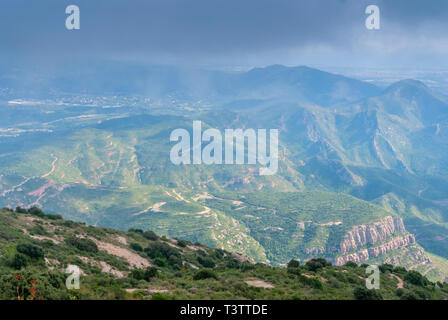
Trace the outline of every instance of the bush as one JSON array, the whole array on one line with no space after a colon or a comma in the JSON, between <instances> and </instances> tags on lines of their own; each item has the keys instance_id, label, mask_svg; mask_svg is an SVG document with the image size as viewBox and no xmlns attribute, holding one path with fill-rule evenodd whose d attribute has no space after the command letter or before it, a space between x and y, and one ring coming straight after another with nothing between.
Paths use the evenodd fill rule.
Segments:
<instances>
[{"instance_id":1,"label":"bush","mask_svg":"<svg viewBox=\"0 0 448 320\"><path fill-rule=\"evenodd\" d=\"M198 262L204 267L209 268L214 268L215 266L215 264L213 260L209 258L203 258L199 256L200 257L197 257Z\"/></svg>"},{"instance_id":2,"label":"bush","mask_svg":"<svg viewBox=\"0 0 448 320\"><path fill-rule=\"evenodd\" d=\"M169 265L175 268L178 268L182 266L182 260L180 256L175 255L171 255L170 257L169 255L168 261Z\"/></svg>"},{"instance_id":3,"label":"bush","mask_svg":"<svg viewBox=\"0 0 448 320\"><path fill-rule=\"evenodd\" d=\"M358 267L358 266L355 262L351 261L349 261L344 264L345 267L354 268Z\"/></svg>"},{"instance_id":4,"label":"bush","mask_svg":"<svg viewBox=\"0 0 448 320\"><path fill-rule=\"evenodd\" d=\"M34 235L38 235L47 236L48 234L48 233L41 225L37 225L29 229L30 233Z\"/></svg>"},{"instance_id":5,"label":"bush","mask_svg":"<svg viewBox=\"0 0 448 320\"><path fill-rule=\"evenodd\" d=\"M72 227L76 226L76 222L69 220L67 220L63 222L62 225L69 228L74 228Z\"/></svg>"},{"instance_id":6,"label":"bush","mask_svg":"<svg viewBox=\"0 0 448 320\"><path fill-rule=\"evenodd\" d=\"M360 300L383 300L382 296L381 295L377 290L371 289L370 290L366 288L362 287L359 287L355 289L354 292L355 299Z\"/></svg>"},{"instance_id":7,"label":"bush","mask_svg":"<svg viewBox=\"0 0 448 320\"><path fill-rule=\"evenodd\" d=\"M130 246L130 248L136 251L140 251L139 252L143 251L143 249L140 244L133 242L135 243L131 243Z\"/></svg>"},{"instance_id":8,"label":"bush","mask_svg":"<svg viewBox=\"0 0 448 320\"><path fill-rule=\"evenodd\" d=\"M162 258L162 257L167 259L172 255L180 257L180 253L175 249L165 243L159 243L155 242L157 243L153 243L148 247L144 249L144 250L149 257L153 259L158 258L156 257Z\"/></svg>"},{"instance_id":9,"label":"bush","mask_svg":"<svg viewBox=\"0 0 448 320\"><path fill-rule=\"evenodd\" d=\"M428 284L428 280L418 272L416 271L408 271L404 278L405 281L418 286L425 286Z\"/></svg>"},{"instance_id":10,"label":"bush","mask_svg":"<svg viewBox=\"0 0 448 320\"><path fill-rule=\"evenodd\" d=\"M128 232L138 233L143 234L143 230L139 229L130 228L129 230L128 228Z\"/></svg>"},{"instance_id":11,"label":"bush","mask_svg":"<svg viewBox=\"0 0 448 320\"><path fill-rule=\"evenodd\" d=\"M63 220L63 217L61 215L57 214L45 214L44 218L50 220Z\"/></svg>"},{"instance_id":12,"label":"bush","mask_svg":"<svg viewBox=\"0 0 448 320\"><path fill-rule=\"evenodd\" d=\"M393 272L394 268L394 266L390 264L384 264L379 266L379 270L383 273L388 272L386 271Z\"/></svg>"},{"instance_id":13,"label":"bush","mask_svg":"<svg viewBox=\"0 0 448 320\"><path fill-rule=\"evenodd\" d=\"M18 270L22 268L27 266L28 262L28 260L26 256L20 253L16 253L11 262L11 267Z\"/></svg>"},{"instance_id":14,"label":"bush","mask_svg":"<svg viewBox=\"0 0 448 320\"><path fill-rule=\"evenodd\" d=\"M319 279L315 278L310 278L300 275L299 276L299 281L303 284L310 287L321 290L323 287L322 283Z\"/></svg>"},{"instance_id":15,"label":"bush","mask_svg":"<svg viewBox=\"0 0 448 320\"><path fill-rule=\"evenodd\" d=\"M133 269L130 274L133 279L140 280L144 280L149 282L150 280L158 275L158 272L156 268L152 267L149 267L145 270L139 269Z\"/></svg>"},{"instance_id":16,"label":"bush","mask_svg":"<svg viewBox=\"0 0 448 320\"><path fill-rule=\"evenodd\" d=\"M69 237L64 241L68 244L82 251L91 252L95 253L98 252L98 248L95 242L90 239L83 238Z\"/></svg>"},{"instance_id":17,"label":"bush","mask_svg":"<svg viewBox=\"0 0 448 320\"><path fill-rule=\"evenodd\" d=\"M26 209L22 208L19 206L17 206L15 210L16 213L25 214L29 213L28 212Z\"/></svg>"},{"instance_id":18,"label":"bush","mask_svg":"<svg viewBox=\"0 0 448 320\"><path fill-rule=\"evenodd\" d=\"M299 268L292 268L288 267L287 269L287 273L296 275L300 275L301 273Z\"/></svg>"},{"instance_id":19,"label":"bush","mask_svg":"<svg viewBox=\"0 0 448 320\"><path fill-rule=\"evenodd\" d=\"M187 242L184 240L179 240L178 239L177 244L179 247L183 247L183 248L187 246Z\"/></svg>"},{"instance_id":20,"label":"bush","mask_svg":"<svg viewBox=\"0 0 448 320\"><path fill-rule=\"evenodd\" d=\"M211 270L207 269L203 269L199 271L193 276L194 281L195 280L199 280L208 279L210 278L217 279L217 277L215 273Z\"/></svg>"},{"instance_id":21,"label":"bush","mask_svg":"<svg viewBox=\"0 0 448 320\"><path fill-rule=\"evenodd\" d=\"M158 274L158 272L156 268L152 267L148 267L145 271L144 274L144 279L148 281L152 278L156 277Z\"/></svg>"},{"instance_id":22,"label":"bush","mask_svg":"<svg viewBox=\"0 0 448 320\"><path fill-rule=\"evenodd\" d=\"M170 297L167 296L163 294L159 293L156 293L152 294L151 300L170 300Z\"/></svg>"},{"instance_id":23,"label":"bush","mask_svg":"<svg viewBox=\"0 0 448 320\"><path fill-rule=\"evenodd\" d=\"M32 215L34 215L40 217L44 217L45 215L45 213L40 209L36 207L30 207L32 208L28 209L28 213Z\"/></svg>"},{"instance_id":24,"label":"bush","mask_svg":"<svg viewBox=\"0 0 448 320\"><path fill-rule=\"evenodd\" d=\"M17 245L17 251L22 254L32 259L40 259L44 257L44 255L43 250L39 247L35 246L31 244L21 244Z\"/></svg>"},{"instance_id":25,"label":"bush","mask_svg":"<svg viewBox=\"0 0 448 320\"><path fill-rule=\"evenodd\" d=\"M145 231L143 234L143 235L146 239L154 241L158 240L158 236L152 231Z\"/></svg>"},{"instance_id":26,"label":"bush","mask_svg":"<svg viewBox=\"0 0 448 320\"><path fill-rule=\"evenodd\" d=\"M332 264L326 260L322 258L315 258L306 262L305 266L306 266L308 270L312 271L316 271L322 268L329 266L333 265Z\"/></svg>"},{"instance_id":27,"label":"bush","mask_svg":"<svg viewBox=\"0 0 448 320\"><path fill-rule=\"evenodd\" d=\"M154 260L154 264L160 267L165 267L167 263L167 260L165 258L161 258L159 257L155 259Z\"/></svg>"},{"instance_id":28,"label":"bush","mask_svg":"<svg viewBox=\"0 0 448 320\"><path fill-rule=\"evenodd\" d=\"M287 268L298 268L300 266L300 262L294 259L293 259L289 261L287 265Z\"/></svg>"},{"instance_id":29,"label":"bush","mask_svg":"<svg viewBox=\"0 0 448 320\"><path fill-rule=\"evenodd\" d=\"M413 293L411 292L407 292L403 294L400 299L403 300L419 300L417 296Z\"/></svg>"}]
</instances>

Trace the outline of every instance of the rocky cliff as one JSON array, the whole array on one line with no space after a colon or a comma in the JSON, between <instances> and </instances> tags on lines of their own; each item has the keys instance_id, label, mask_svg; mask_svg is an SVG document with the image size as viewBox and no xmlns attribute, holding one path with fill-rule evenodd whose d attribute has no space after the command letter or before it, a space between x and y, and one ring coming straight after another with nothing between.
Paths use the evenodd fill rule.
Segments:
<instances>
[{"instance_id":1,"label":"rocky cliff","mask_svg":"<svg viewBox=\"0 0 448 320\"><path fill-rule=\"evenodd\" d=\"M407 247L415 243L415 237L405 229L402 219L398 217L388 216L381 220L370 225L364 225L354 226L343 238L336 249L338 253L337 257L331 259L334 264L341 265L348 261L352 261L357 263L361 262L384 255L394 250Z\"/></svg>"}]
</instances>

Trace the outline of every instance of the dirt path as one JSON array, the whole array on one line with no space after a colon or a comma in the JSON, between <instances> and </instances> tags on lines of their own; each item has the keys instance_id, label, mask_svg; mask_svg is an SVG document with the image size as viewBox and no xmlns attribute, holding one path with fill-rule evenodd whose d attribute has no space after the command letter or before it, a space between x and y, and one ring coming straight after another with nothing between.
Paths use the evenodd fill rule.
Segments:
<instances>
[{"instance_id":1,"label":"dirt path","mask_svg":"<svg viewBox=\"0 0 448 320\"><path fill-rule=\"evenodd\" d=\"M43 178L47 177L52 174L55 170L55 165L58 159L58 157L54 156L53 155L54 159L52 162L52 169L47 173L41 176L41 178Z\"/></svg>"},{"instance_id":2,"label":"dirt path","mask_svg":"<svg viewBox=\"0 0 448 320\"><path fill-rule=\"evenodd\" d=\"M265 288L270 289L274 288L276 287L272 284L264 281L262 280L257 279L253 280L245 280L244 282L250 286L257 287Z\"/></svg>"},{"instance_id":3,"label":"dirt path","mask_svg":"<svg viewBox=\"0 0 448 320\"><path fill-rule=\"evenodd\" d=\"M394 278L398 281L397 285L397 289L402 289L404 285L404 284L403 280L399 277L393 274L390 274L391 279L392 278Z\"/></svg>"},{"instance_id":4,"label":"dirt path","mask_svg":"<svg viewBox=\"0 0 448 320\"><path fill-rule=\"evenodd\" d=\"M147 212L150 210L154 212L162 212L161 207L167 203L165 202L159 202L155 204L151 206L150 206L146 209L139 212L133 214L133 216L137 216Z\"/></svg>"}]
</instances>

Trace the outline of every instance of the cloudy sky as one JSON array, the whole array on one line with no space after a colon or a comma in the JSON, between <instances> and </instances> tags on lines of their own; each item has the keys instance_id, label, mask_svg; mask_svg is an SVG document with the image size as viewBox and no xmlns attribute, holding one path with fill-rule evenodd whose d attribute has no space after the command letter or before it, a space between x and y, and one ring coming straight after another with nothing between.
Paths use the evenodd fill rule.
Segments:
<instances>
[{"instance_id":1,"label":"cloudy sky","mask_svg":"<svg viewBox=\"0 0 448 320\"><path fill-rule=\"evenodd\" d=\"M289 65L301 65L387 67L405 67L409 66L427 68L448 67L448 1L444 0L261 0L68 0L0 0L0 54L3 61L67 61L97 58L143 61L150 63L163 63L212 66L260 66L277 63ZM72 4L79 6L81 15L81 30L68 31L65 27L65 8ZM365 26L365 8L371 4L378 5L381 11L381 30L367 30Z\"/></svg>"}]
</instances>

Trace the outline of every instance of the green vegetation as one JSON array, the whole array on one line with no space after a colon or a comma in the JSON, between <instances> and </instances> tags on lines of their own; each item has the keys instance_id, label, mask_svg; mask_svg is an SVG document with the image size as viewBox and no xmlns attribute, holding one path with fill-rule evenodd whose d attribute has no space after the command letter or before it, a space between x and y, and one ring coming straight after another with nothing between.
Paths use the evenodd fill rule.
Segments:
<instances>
[{"instance_id":1,"label":"green vegetation","mask_svg":"<svg viewBox=\"0 0 448 320\"><path fill-rule=\"evenodd\" d=\"M0 299L65 299L69 300L78 299L363 299L448 299L448 283L433 283L419 273L390 265L381 266L380 290L365 290L366 267L350 263L343 266L335 266L321 258L312 259L302 265L296 260L289 261L287 268L272 267L261 263L249 263L242 257L224 250L208 248L197 243L160 237L155 240L148 240L143 231L134 229L127 232L87 226L83 223L71 222L60 219L53 220L37 216L26 210L15 211L3 208L0 212ZM67 275L64 271L69 264L76 265L82 270L80 290L68 290L65 285ZM45 231L45 236L31 234L30 230L40 225ZM397 278L403 280L403 289L399 284Z\"/></svg>"}]
</instances>

